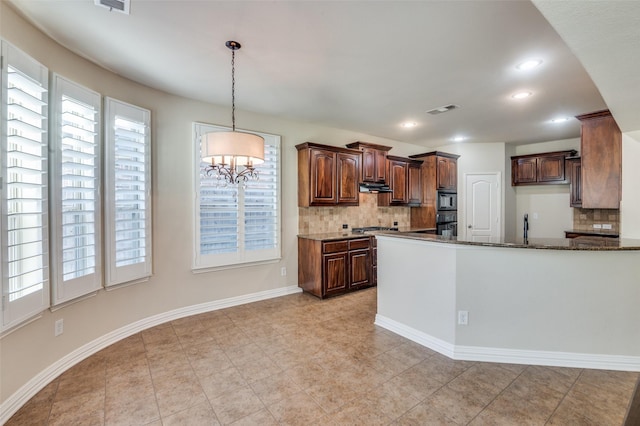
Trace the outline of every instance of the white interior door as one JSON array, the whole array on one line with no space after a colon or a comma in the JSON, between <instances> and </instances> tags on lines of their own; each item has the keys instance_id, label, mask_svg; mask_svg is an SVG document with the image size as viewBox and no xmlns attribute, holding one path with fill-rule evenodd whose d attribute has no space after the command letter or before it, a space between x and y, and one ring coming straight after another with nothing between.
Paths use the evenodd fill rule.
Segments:
<instances>
[{"instance_id":1,"label":"white interior door","mask_svg":"<svg viewBox=\"0 0 640 426\"><path fill-rule=\"evenodd\" d=\"M493 241L501 237L501 221L500 214L501 210L500 181L500 172L493 173L471 173L465 174L465 225L466 223L465 235L468 240L477 241Z\"/></svg>"}]
</instances>

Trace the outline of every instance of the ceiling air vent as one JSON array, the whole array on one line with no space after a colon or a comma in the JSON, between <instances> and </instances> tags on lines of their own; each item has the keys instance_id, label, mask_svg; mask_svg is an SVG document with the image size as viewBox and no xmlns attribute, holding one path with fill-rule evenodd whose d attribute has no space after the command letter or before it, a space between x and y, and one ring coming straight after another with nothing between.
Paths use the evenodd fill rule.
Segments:
<instances>
[{"instance_id":1,"label":"ceiling air vent","mask_svg":"<svg viewBox=\"0 0 640 426\"><path fill-rule=\"evenodd\" d=\"M449 105L443 106L427 111L427 113L432 115L436 115L460 108L458 105L451 104Z\"/></svg>"},{"instance_id":2,"label":"ceiling air vent","mask_svg":"<svg viewBox=\"0 0 640 426\"><path fill-rule=\"evenodd\" d=\"M95 4L109 9L111 11L115 11L129 15L130 13L130 0L95 0Z\"/></svg>"}]
</instances>

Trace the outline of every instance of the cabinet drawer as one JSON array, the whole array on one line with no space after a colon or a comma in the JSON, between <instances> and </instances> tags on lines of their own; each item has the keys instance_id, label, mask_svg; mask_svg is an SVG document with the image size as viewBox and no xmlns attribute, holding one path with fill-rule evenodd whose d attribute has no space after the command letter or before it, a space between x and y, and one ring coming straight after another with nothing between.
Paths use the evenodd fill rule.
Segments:
<instances>
[{"instance_id":1,"label":"cabinet drawer","mask_svg":"<svg viewBox=\"0 0 640 426\"><path fill-rule=\"evenodd\" d=\"M349 250L360 249L366 249L370 247L370 242L369 238L364 238L366 239L361 239L349 240Z\"/></svg>"},{"instance_id":2,"label":"cabinet drawer","mask_svg":"<svg viewBox=\"0 0 640 426\"><path fill-rule=\"evenodd\" d=\"M333 253L337 252L346 251L348 250L348 242L346 241L332 241L330 242L323 242L323 250L322 248L323 253Z\"/></svg>"}]
</instances>

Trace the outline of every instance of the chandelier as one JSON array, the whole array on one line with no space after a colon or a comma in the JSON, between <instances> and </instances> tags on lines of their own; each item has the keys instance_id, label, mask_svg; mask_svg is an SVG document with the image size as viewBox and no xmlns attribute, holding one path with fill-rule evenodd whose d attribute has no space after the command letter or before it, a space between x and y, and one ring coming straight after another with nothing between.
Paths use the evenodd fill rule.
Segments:
<instances>
[{"instance_id":1,"label":"chandelier","mask_svg":"<svg viewBox=\"0 0 640 426\"><path fill-rule=\"evenodd\" d=\"M232 51L232 132L213 132L203 135L201 146L201 155L203 161L211 164L206 166L205 173L209 176L217 176L218 179L223 180L230 184L235 184L258 178L258 172L254 167L264 162L264 139L256 134L236 131L235 127L235 51L241 48L240 42L228 41L224 44Z\"/></svg>"}]
</instances>

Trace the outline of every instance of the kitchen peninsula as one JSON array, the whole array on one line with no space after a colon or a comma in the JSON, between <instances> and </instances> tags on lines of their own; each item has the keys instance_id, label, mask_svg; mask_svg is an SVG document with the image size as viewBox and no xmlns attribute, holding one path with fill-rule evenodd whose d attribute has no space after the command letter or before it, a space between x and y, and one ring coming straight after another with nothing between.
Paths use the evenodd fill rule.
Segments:
<instances>
[{"instance_id":1,"label":"kitchen peninsula","mask_svg":"<svg viewBox=\"0 0 640 426\"><path fill-rule=\"evenodd\" d=\"M636 371L640 371L640 308L640 240L578 238L574 239L550 239L508 242L502 241L477 242L425 234L400 232L377 234L378 252L378 306L376 324L455 359Z\"/></svg>"}]
</instances>

